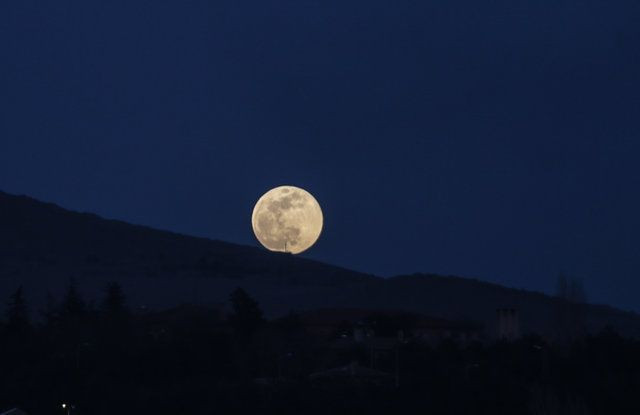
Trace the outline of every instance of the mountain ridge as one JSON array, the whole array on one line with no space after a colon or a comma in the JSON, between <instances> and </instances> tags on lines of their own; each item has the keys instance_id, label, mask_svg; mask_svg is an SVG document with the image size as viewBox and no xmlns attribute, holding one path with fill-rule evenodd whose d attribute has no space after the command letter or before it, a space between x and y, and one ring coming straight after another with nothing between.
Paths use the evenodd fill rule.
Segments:
<instances>
[{"instance_id":1,"label":"mountain ridge","mask_svg":"<svg viewBox=\"0 0 640 415\"><path fill-rule=\"evenodd\" d=\"M0 192L0 298L8 298L10 291L23 284L34 297L34 305L42 305L46 296L61 295L70 278L76 279L89 298L94 300L100 296L107 281L115 280L121 283L134 306L142 305L161 309L181 303L222 304L226 302L229 292L241 285L260 301L268 316L282 315L291 310L304 310L323 307L361 307L403 309L449 319L475 320L490 328L495 324L495 308L512 307L519 310L524 331L552 332L559 300L543 293L507 287L477 279L422 273L384 278L305 258L222 241L186 235L101 217L92 213L79 213L23 195L18 196ZM605 305L585 305L580 306L585 316L585 323L593 332L609 324L630 335L640 335L640 316Z\"/></svg>"},{"instance_id":2,"label":"mountain ridge","mask_svg":"<svg viewBox=\"0 0 640 415\"><path fill-rule=\"evenodd\" d=\"M112 219L107 219L92 213L71 211L52 203L43 202L25 195L16 196L0 191L0 226L3 230L0 240L0 256L16 255L47 264L47 257L55 255L57 261L68 260L71 254L76 261L84 261L89 269L93 263L112 267L117 259L125 263L135 260L158 264L166 271L171 272L180 267L182 271L199 272L209 277L222 276L229 277L253 275L266 265L285 267L288 272L303 267L319 268L332 274L349 274L357 280L373 276L311 259L263 250L253 247L207 238L192 236ZM216 265L213 256L220 256L229 261L238 256L257 262L256 266L243 269L241 275L228 274L223 271L221 275L209 272ZM141 243L153 245L139 250ZM146 270L160 274L162 269ZM120 243L109 245L110 238Z\"/></svg>"}]
</instances>

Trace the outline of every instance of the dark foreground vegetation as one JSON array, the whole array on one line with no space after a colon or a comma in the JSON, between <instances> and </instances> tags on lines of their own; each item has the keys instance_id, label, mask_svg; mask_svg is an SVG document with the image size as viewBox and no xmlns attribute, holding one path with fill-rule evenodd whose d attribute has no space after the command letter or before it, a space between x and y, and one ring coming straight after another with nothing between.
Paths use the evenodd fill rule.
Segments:
<instances>
[{"instance_id":1,"label":"dark foreground vegetation","mask_svg":"<svg viewBox=\"0 0 640 415\"><path fill-rule=\"evenodd\" d=\"M554 342L532 335L510 343L482 341L462 343L450 341L430 345L407 337L376 357L357 341L335 348L336 341L348 339L349 333L337 332L325 339L309 333L295 314L276 320L265 322L257 303L242 290L235 291L230 300L232 311L225 317L211 309L186 306L163 312L128 311L123 292L117 284L110 285L101 304L87 305L71 283L64 299L53 300L40 316L28 312L24 293L19 289L10 299L0 338L0 411L18 406L31 415L65 413L60 403L74 404L73 414L225 414L248 413L273 414L475 414L640 414L640 343L609 330L563 342ZM386 322L388 331L401 330L406 321Z\"/></svg>"}]
</instances>

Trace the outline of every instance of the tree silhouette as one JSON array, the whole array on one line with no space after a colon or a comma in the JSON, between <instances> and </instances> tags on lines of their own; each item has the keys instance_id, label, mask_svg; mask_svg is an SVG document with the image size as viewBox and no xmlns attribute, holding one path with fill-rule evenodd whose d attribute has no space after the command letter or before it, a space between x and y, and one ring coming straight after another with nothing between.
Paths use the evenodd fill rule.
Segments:
<instances>
[{"instance_id":1,"label":"tree silhouette","mask_svg":"<svg viewBox=\"0 0 640 415\"><path fill-rule=\"evenodd\" d=\"M39 311L41 315L44 320L46 327L52 328L58 321L60 311L56 300L51 292L47 291L46 297L45 304L44 308Z\"/></svg>"},{"instance_id":2,"label":"tree silhouette","mask_svg":"<svg viewBox=\"0 0 640 415\"><path fill-rule=\"evenodd\" d=\"M107 285L105 298L102 305L102 311L107 318L114 319L123 319L128 313L126 306L125 296L121 286L116 282L112 282Z\"/></svg>"},{"instance_id":3,"label":"tree silhouette","mask_svg":"<svg viewBox=\"0 0 640 415\"><path fill-rule=\"evenodd\" d=\"M81 297L77 289L76 285L75 280L71 279L65 297L61 305L61 315L64 317L81 317L85 315L87 311L87 307L85 302Z\"/></svg>"},{"instance_id":4,"label":"tree silhouette","mask_svg":"<svg viewBox=\"0 0 640 415\"><path fill-rule=\"evenodd\" d=\"M248 293L240 288L238 288L234 291L233 291L230 297L233 309L233 313L230 318L230 320L237 333L244 335L249 335L255 332L264 322L263 315L257 301L250 297Z\"/></svg>"},{"instance_id":5,"label":"tree silhouette","mask_svg":"<svg viewBox=\"0 0 640 415\"><path fill-rule=\"evenodd\" d=\"M126 306L125 295L120 285L116 282L111 282L106 285L105 296L101 304L99 315L99 331L97 335L101 344L106 349L103 354L105 361L115 365L115 361L122 358L122 354L131 340L131 315Z\"/></svg>"},{"instance_id":6,"label":"tree silhouette","mask_svg":"<svg viewBox=\"0 0 640 415\"><path fill-rule=\"evenodd\" d=\"M25 298L24 298L22 286L20 286L10 297L10 298L7 310L7 331L10 333L25 333L30 327L30 323L28 315L28 311Z\"/></svg>"},{"instance_id":7,"label":"tree silhouette","mask_svg":"<svg viewBox=\"0 0 640 415\"><path fill-rule=\"evenodd\" d=\"M574 277L569 277L561 272L557 279L557 286L556 290L557 302L557 309L554 323L556 327L556 335L559 340L565 342L574 340L580 337L584 336L584 304L586 301L586 296L582 280Z\"/></svg>"}]
</instances>

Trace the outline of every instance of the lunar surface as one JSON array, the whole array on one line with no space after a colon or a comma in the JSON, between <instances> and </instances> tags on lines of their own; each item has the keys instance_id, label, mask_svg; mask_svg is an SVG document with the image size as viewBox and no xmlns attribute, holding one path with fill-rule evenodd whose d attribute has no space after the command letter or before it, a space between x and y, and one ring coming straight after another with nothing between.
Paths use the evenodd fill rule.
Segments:
<instances>
[{"instance_id":1,"label":"lunar surface","mask_svg":"<svg viewBox=\"0 0 640 415\"><path fill-rule=\"evenodd\" d=\"M287 252L294 254L300 253L311 247L317 240L322 230L323 224L323 215L319 204L311 194L303 189L293 186L280 186L269 191L260 198L253 209L252 220L252 225L255 236L264 247L272 251Z\"/></svg>"}]
</instances>

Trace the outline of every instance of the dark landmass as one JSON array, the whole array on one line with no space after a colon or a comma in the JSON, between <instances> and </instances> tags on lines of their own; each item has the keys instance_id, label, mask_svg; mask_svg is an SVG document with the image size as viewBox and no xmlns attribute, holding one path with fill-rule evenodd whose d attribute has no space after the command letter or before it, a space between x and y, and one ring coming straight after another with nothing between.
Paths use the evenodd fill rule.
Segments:
<instances>
[{"instance_id":1,"label":"dark landmass","mask_svg":"<svg viewBox=\"0 0 640 415\"><path fill-rule=\"evenodd\" d=\"M635 396L640 385L640 342L607 329L593 335L584 334L550 340L537 335L487 340L478 325L444 320L398 310L322 309L265 320L258 302L239 288L229 296L230 310L226 313L211 307L185 305L160 311L129 310L125 293L116 283L109 284L97 305L87 304L73 283L69 284L63 297L53 298L46 308L41 322L34 324L28 317L28 307L21 289L11 295L7 314L0 324L0 408L20 408L31 414L183 413L194 414L368 414L413 413L513 415L638 413L640 406Z\"/></svg>"},{"instance_id":2,"label":"dark landmass","mask_svg":"<svg viewBox=\"0 0 640 415\"><path fill-rule=\"evenodd\" d=\"M484 324L489 330L495 326L495 308L508 307L519 309L522 332L554 333L558 299L544 294L509 288L472 279L426 274L418 274L385 279L295 256L269 252L262 249L173 233L101 218L92 214L74 212L24 196L15 196L0 192L0 298L5 298L22 285L35 310L45 305L47 296L59 296L72 278L77 282L78 289L93 302L100 296L107 281L117 281L127 293L132 308L163 309L187 303L211 306L225 304L231 291L241 286L258 299L267 317L277 317L289 312L328 307L351 307L385 309L402 309L448 319L471 320ZM594 333L609 325L625 335L638 336L640 332L640 316L607 306L580 305L585 327Z\"/></svg>"},{"instance_id":3,"label":"dark landmass","mask_svg":"<svg viewBox=\"0 0 640 415\"><path fill-rule=\"evenodd\" d=\"M640 406L635 396L640 385L640 320L636 314L574 300L580 296L554 297L459 277L418 274L384 279L302 258L229 243L185 236L74 212L28 198L0 193L0 295L6 299L6 311L0 320L0 411L19 408L29 414L185 413L192 414L367 414L416 413L513 415L638 413Z\"/></svg>"}]
</instances>

